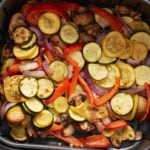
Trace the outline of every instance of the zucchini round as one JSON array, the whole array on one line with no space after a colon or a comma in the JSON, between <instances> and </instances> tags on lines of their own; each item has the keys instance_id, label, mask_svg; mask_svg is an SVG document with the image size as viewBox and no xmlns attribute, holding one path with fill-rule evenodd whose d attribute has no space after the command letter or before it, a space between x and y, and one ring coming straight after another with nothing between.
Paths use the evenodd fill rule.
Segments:
<instances>
[{"instance_id":1,"label":"zucchini round","mask_svg":"<svg viewBox=\"0 0 150 150\"><path fill-rule=\"evenodd\" d=\"M101 56L101 48L98 44L94 42L89 42L91 43L87 43L83 48L83 55L86 61L90 62L94 62L98 61Z\"/></svg>"},{"instance_id":2,"label":"zucchini round","mask_svg":"<svg viewBox=\"0 0 150 150\"><path fill-rule=\"evenodd\" d=\"M75 43L79 38L79 34L77 30L73 25L69 24L66 24L62 26L60 30L60 34L59 32L60 36L60 37L62 40L63 41L66 43L71 44Z\"/></svg>"},{"instance_id":3,"label":"zucchini round","mask_svg":"<svg viewBox=\"0 0 150 150\"><path fill-rule=\"evenodd\" d=\"M132 111L134 105L132 96L128 94L124 93L119 93L117 94L112 98L110 102L112 110L118 115L123 116L121 115L126 115Z\"/></svg>"},{"instance_id":4,"label":"zucchini round","mask_svg":"<svg viewBox=\"0 0 150 150\"><path fill-rule=\"evenodd\" d=\"M38 26L41 31L46 34L53 34L57 32L58 32L58 31L60 27L60 19L58 15L50 12L49 12L42 14L39 18L38 22Z\"/></svg>"},{"instance_id":5,"label":"zucchini round","mask_svg":"<svg viewBox=\"0 0 150 150\"><path fill-rule=\"evenodd\" d=\"M30 111L25 105L25 103L22 103L22 108L23 106L24 111L30 115L32 115L34 113Z\"/></svg>"},{"instance_id":6,"label":"zucchini round","mask_svg":"<svg viewBox=\"0 0 150 150\"><path fill-rule=\"evenodd\" d=\"M39 53L39 47L36 45L33 46L33 47L27 50L24 50L22 49L18 46L14 46L13 51L14 56L18 59L21 60L30 59L34 58L32 57L36 55L35 54Z\"/></svg>"},{"instance_id":7,"label":"zucchini round","mask_svg":"<svg viewBox=\"0 0 150 150\"><path fill-rule=\"evenodd\" d=\"M69 72L68 66L63 62L59 61L55 60L57 61L53 61L49 66L49 68L51 72L51 79L57 82L60 82L61 81L67 77Z\"/></svg>"},{"instance_id":8,"label":"zucchini round","mask_svg":"<svg viewBox=\"0 0 150 150\"><path fill-rule=\"evenodd\" d=\"M33 33L31 40L29 40L29 42L20 46L22 49L27 50L33 47L34 44L35 46L37 38L35 34Z\"/></svg>"},{"instance_id":9,"label":"zucchini round","mask_svg":"<svg viewBox=\"0 0 150 150\"><path fill-rule=\"evenodd\" d=\"M84 121L85 119L85 118L76 113L70 109L68 111L69 115L73 120L78 121Z\"/></svg>"},{"instance_id":10,"label":"zucchini round","mask_svg":"<svg viewBox=\"0 0 150 150\"><path fill-rule=\"evenodd\" d=\"M22 94L26 97L30 98L36 95L36 94L38 90L38 83L36 79L32 77L25 77L20 81L19 86L19 88Z\"/></svg>"},{"instance_id":11,"label":"zucchini round","mask_svg":"<svg viewBox=\"0 0 150 150\"><path fill-rule=\"evenodd\" d=\"M59 113L65 113L68 109L68 105L69 107L68 102L68 101L66 97L61 96L59 97L54 101L53 105L55 110Z\"/></svg>"},{"instance_id":12,"label":"zucchini round","mask_svg":"<svg viewBox=\"0 0 150 150\"><path fill-rule=\"evenodd\" d=\"M88 71L91 77L95 80L101 80L105 78L106 76L107 78L108 72L107 68L103 65L101 65L97 63L89 63L88 66Z\"/></svg>"},{"instance_id":13,"label":"zucchini round","mask_svg":"<svg viewBox=\"0 0 150 150\"><path fill-rule=\"evenodd\" d=\"M48 79L44 78L42 78L38 80L38 84L39 86L37 94L37 98L38 97L42 99L47 98L50 96L52 95L50 94L52 94L54 90L54 86L52 81Z\"/></svg>"},{"instance_id":14,"label":"zucchini round","mask_svg":"<svg viewBox=\"0 0 150 150\"><path fill-rule=\"evenodd\" d=\"M41 129L49 127L53 122L53 117L52 113L48 110L42 110L42 111L33 117L33 125L36 127Z\"/></svg>"},{"instance_id":15,"label":"zucchini round","mask_svg":"<svg viewBox=\"0 0 150 150\"><path fill-rule=\"evenodd\" d=\"M23 26L19 27L16 27L12 33L12 38L16 44L20 45L25 44L32 38L32 32L27 28Z\"/></svg>"},{"instance_id":16,"label":"zucchini round","mask_svg":"<svg viewBox=\"0 0 150 150\"><path fill-rule=\"evenodd\" d=\"M44 108L44 106L42 102L38 99L34 97L35 98L32 98L24 102L24 106L28 109L26 110L29 110L29 112L36 113L41 112Z\"/></svg>"}]
</instances>

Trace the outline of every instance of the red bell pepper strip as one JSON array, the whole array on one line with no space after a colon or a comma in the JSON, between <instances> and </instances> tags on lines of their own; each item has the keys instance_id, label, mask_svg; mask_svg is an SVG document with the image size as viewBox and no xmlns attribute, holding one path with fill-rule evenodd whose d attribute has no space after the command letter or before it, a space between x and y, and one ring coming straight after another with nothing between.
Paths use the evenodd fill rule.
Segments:
<instances>
[{"instance_id":1,"label":"red bell pepper strip","mask_svg":"<svg viewBox=\"0 0 150 150\"><path fill-rule=\"evenodd\" d=\"M63 129L65 127L63 125L54 123L52 125L48 130L49 131L54 131L52 132L56 131L59 131Z\"/></svg>"},{"instance_id":2,"label":"red bell pepper strip","mask_svg":"<svg viewBox=\"0 0 150 150\"><path fill-rule=\"evenodd\" d=\"M105 129L109 130L122 128L126 127L128 125L126 121L122 120L118 120L113 122L112 122L109 124L105 126Z\"/></svg>"},{"instance_id":3,"label":"red bell pepper strip","mask_svg":"<svg viewBox=\"0 0 150 150\"><path fill-rule=\"evenodd\" d=\"M77 62L72 59L68 54L66 57L65 55L65 60L70 64L73 66L77 66L79 64Z\"/></svg>"},{"instance_id":4,"label":"red bell pepper strip","mask_svg":"<svg viewBox=\"0 0 150 150\"><path fill-rule=\"evenodd\" d=\"M78 147L83 147L83 145L81 141L73 136L65 136L59 131L57 132L51 132L51 136L52 135L61 140L62 140L67 143L73 146Z\"/></svg>"},{"instance_id":5,"label":"red bell pepper strip","mask_svg":"<svg viewBox=\"0 0 150 150\"><path fill-rule=\"evenodd\" d=\"M16 64L13 64L7 68L8 75L14 75L20 73L20 64L18 63L14 63Z\"/></svg>"},{"instance_id":6,"label":"red bell pepper strip","mask_svg":"<svg viewBox=\"0 0 150 150\"><path fill-rule=\"evenodd\" d=\"M68 91L68 97L72 94L74 93L76 85L77 85L78 78L80 71L80 67L76 66L74 66L74 73L72 78L70 84Z\"/></svg>"},{"instance_id":7,"label":"red bell pepper strip","mask_svg":"<svg viewBox=\"0 0 150 150\"><path fill-rule=\"evenodd\" d=\"M101 8L95 7L97 6L93 6L89 8L90 10L91 11L96 14L104 18L108 21L110 25L113 30L121 31L123 27L123 26L121 22L118 17L111 14L105 10Z\"/></svg>"},{"instance_id":8,"label":"red bell pepper strip","mask_svg":"<svg viewBox=\"0 0 150 150\"><path fill-rule=\"evenodd\" d=\"M150 87L146 82L144 85L146 90L147 96L147 101L146 110L144 116L138 121L142 121L140 122L147 120L150 115Z\"/></svg>"},{"instance_id":9,"label":"red bell pepper strip","mask_svg":"<svg viewBox=\"0 0 150 150\"><path fill-rule=\"evenodd\" d=\"M33 60L36 61L38 64L39 69L41 66L42 68L42 59L40 55L38 56Z\"/></svg>"},{"instance_id":10,"label":"red bell pepper strip","mask_svg":"<svg viewBox=\"0 0 150 150\"><path fill-rule=\"evenodd\" d=\"M54 61L54 57L51 52L47 49L46 49L44 54L45 54L49 61L50 62Z\"/></svg>"},{"instance_id":11,"label":"red bell pepper strip","mask_svg":"<svg viewBox=\"0 0 150 150\"><path fill-rule=\"evenodd\" d=\"M110 142L109 141L103 134L98 134L100 135L93 135L86 137L79 138L79 139L83 144L85 147L96 148L108 148L110 146Z\"/></svg>"},{"instance_id":12,"label":"red bell pepper strip","mask_svg":"<svg viewBox=\"0 0 150 150\"><path fill-rule=\"evenodd\" d=\"M78 80L80 84L83 89L87 94L90 104L92 104L93 105L95 100L94 99L93 93L86 82L81 76L80 74L78 77Z\"/></svg>"},{"instance_id":13,"label":"red bell pepper strip","mask_svg":"<svg viewBox=\"0 0 150 150\"><path fill-rule=\"evenodd\" d=\"M56 5L62 8L67 11L77 11L79 9L80 5L78 3L72 2L59 2L55 3Z\"/></svg>"},{"instance_id":14,"label":"red bell pepper strip","mask_svg":"<svg viewBox=\"0 0 150 150\"><path fill-rule=\"evenodd\" d=\"M104 104L108 101L116 94L120 87L120 77L116 77L116 84L115 85L110 92L104 94L102 97L98 98L95 100L95 104L99 106Z\"/></svg>"},{"instance_id":15,"label":"red bell pepper strip","mask_svg":"<svg viewBox=\"0 0 150 150\"><path fill-rule=\"evenodd\" d=\"M77 51L81 50L84 44L85 43L80 42L76 42L78 43L72 44L72 45L67 47L64 51L64 55L68 55L75 51Z\"/></svg>"},{"instance_id":16,"label":"red bell pepper strip","mask_svg":"<svg viewBox=\"0 0 150 150\"><path fill-rule=\"evenodd\" d=\"M34 5L30 7L26 16L25 17L27 21L30 25L37 25L38 20L39 16L43 13L48 12L54 13L60 16L66 18L64 19L68 19L68 14L64 11L66 10L64 10L53 3L47 3L49 2L45 3L47 2L43 3L39 3Z\"/></svg>"},{"instance_id":17,"label":"red bell pepper strip","mask_svg":"<svg viewBox=\"0 0 150 150\"><path fill-rule=\"evenodd\" d=\"M44 101L47 106L50 102L51 103L57 99L55 98L57 98L65 93L65 91L69 88L70 82L68 78L65 78L55 90L54 94L49 98L44 100Z\"/></svg>"}]
</instances>

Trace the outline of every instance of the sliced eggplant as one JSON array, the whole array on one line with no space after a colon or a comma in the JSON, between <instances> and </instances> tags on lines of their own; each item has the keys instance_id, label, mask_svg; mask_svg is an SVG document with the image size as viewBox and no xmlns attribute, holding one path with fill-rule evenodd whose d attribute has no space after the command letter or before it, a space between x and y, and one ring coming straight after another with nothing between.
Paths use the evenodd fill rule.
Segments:
<instances>
[{"instance_id":1,"label":"sliced eggplant","mask_svg":"<svg viewBox=\"0 0 150 150\"><path fill-rule=\"evenodd\" d=\"M32 37L32 32L27 28L23 26L19 27L16 27L12 33L12 38L15 43L19 45L26 44Z\"/></svg>"},{"instance_id":2,"label":"sliced eggplant","mask_svg":"<svg viewBox=\"0 0 150 150\"><path fill-rule=\"evenodd\" d=\"M119 93L117 94L112 98L110 102L112 110L118 115L126 115L131 112L131 109L132 111L134 105L132 96L128 94L124 93Z\"/></svg>"},{"instance_id":3,"label":"sliced eggplant","mask_svg":"<svg viewBox=\"0 0 150 150\"><path fill-rule=\"evenodd\" d=\"M54 90L54 86L52 81L48 79L44 78L42 78L38 80L39 88L38 87L37 97L42 98L40 99L47 98L52 94Z\"/></svg>"},{"instance_id":4,"label":"sliced eggplant","mask_svg":"<svg viewBox=\"0 0 150 150\"><path fill-rule=\"evenodd\" d=\"M26 97L30 98L36 95L36 94L38 90L38 83L36 79L32 77L26 77L22 79L19 84L19 88L22 94Z\"/></svg>"},{"instance_id":5,"label":"sliced eggplant","mask_svg":"<svg viewBox=\"0 0 150 150\"><path fill-rule=\"evenodd\" d=\"M64 62L58 61L53 61L49 66L49 68L51 72L51 79L57 82L59 82L66 78L68 75L69 71L68 67Z\"/></svg>"}]
</instances>

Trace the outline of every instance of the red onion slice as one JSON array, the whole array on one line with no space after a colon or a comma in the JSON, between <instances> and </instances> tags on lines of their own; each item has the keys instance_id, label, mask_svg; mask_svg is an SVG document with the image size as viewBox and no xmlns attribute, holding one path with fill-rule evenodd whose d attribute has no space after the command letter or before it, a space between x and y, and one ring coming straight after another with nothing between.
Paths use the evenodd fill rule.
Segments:
<instances>
[{"instance_id":1,"label":"red onion slice","mask_svg":"<svg viewBox=\"0 0 150 150\"><path fill-rule=\"evenodd\" d=\"M65 57L54 47L52 43L48 43L48 42L45 38L45 44L46 48L50 50L53 55L54 53L54 56L56 56L61 60L65 60Z\"/></svg>"},{"instance_id":2,"label":"red onion slice","mask_svg":"<svg viewBox=\"0 0 150 150\"><path fill-rule=\"evenodd\" d=\"M100 132L102 132L105 128L104 123L103 125L102 121L98 120L94 122L95 125L97 130Z\"/></svg>"},{"instance_id":3,"label":"red onion slice","mask_svg":"<svg viewBox=\"0 0 150 150\"><path fill-rule=\"evenodd\" d=\"M83 76L83 77L86 81L89 86L93 91L93 92L99 96L101 96L107 92L111 90L109 89L103 88L96 85L92 80L88 72L87 68L86 67L83 73L82 72Z\"/></svg>"},{"instance_id":4,"label":"red onion slice","mask_svg":"<svg viewBox=\"0 0 150 150\"><path fill-rule=\"evenodd\" d=\"M44 70L48 76L49 77L51 77L51 73L49 67L49 65L46 60L44 61L43 62L43 68Z\"/></svg>"},{"instance_id":5,"label":"red onion slice","mask_svg":"<svg viewBox=\"0 0 150 150\"><path fill-rule=\"evenodd\" d=\"M46 77L46 76L45 72L41 70L36 70L38 71L27 71L23 72L23 75L27 76L36 77L34 78L39 78Z\"/></svg>"},{"instance_id":6,"label":"red onion slice","mask_svg":"<svg viewBox=\"0 0 150 150\"><path fill-rule=\"evenodd\" d=\"M37 37L38 41L38 45L42 46L43 44L44 46L44 36L43 35L37 27L31 26L28 28L35 33Z\"/></svg>"},{"instance_id":7,"label":"red onion slice","mask_svg":"<svg viewBox=\"0 0 150 150\"><path fill-rule=\"evenodd\" d=\"M107 125L111 123L111 121L110 117L106 117L101 119L104 125Z\"/></svg>"},{"instance_id":8,"label":"red onion slice","mask_svg":"<svg viewBox=\"0 0 150 150\"><path fill-rule=\"evenodd\" d=\"M9 108L13 107L13 106L17 104L15 103L10 103L6 101L2 104L0 112L1 116L1 119L4 120L5 115Z\"/></svg>"},{"instance_id":9,"label":"red onion slice","mask_svg":"<svg viewBox=\"0 0 150 150\"><path fill-rule=\"evenodd\" d=\"M38 68L38 63L36 62L25 62L21 63L19 67L20 67L20 70L21 72L26 71L33 70L37 68Z\"/></svg>"},{"instance_id":10,"label":"red onion slice","mask_svg":"<svg viewBox=\"0 0 150 150\"><path fill-rule=\"evenodd\" d=\"M129 58L128 60L127 58L127 63L133 66L134 67L135 67L141 63L141 61L132 59L133 58Z\"/></svg>"}]
</instances>

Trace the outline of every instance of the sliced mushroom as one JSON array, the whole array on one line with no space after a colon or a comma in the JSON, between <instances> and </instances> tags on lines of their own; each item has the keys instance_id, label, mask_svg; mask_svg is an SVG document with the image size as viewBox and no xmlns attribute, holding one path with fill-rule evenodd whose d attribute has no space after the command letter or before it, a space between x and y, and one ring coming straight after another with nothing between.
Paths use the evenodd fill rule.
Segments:
<instances>
[{"instance_id":1,"label":"sliced mushroom","mask_svg":"<svg viewBox=\"0 0 150 150\"><path fill-rule=\"evenodd\" d=\"M96 127L92 124L86 121L82 122L79 124L79 126L80 130L88 132L93 131L95 128Z\"/></svg>"},{"instance_id":2,"label":"sliced mushroom","mask_svg":"<svg viewBox=\"0 0 150 150\"><path fill-rule=\"evenodd\" d=\"M96 23L92 23L86 26L85 27L85 32L90 35L94 37L97 37L100 33L101 30L100 26Z\"/></svg>"},{"instance_id":3,"label":"sliced mushroom","mask_svg":"<svg viewBox=\"0 0 150 150\"><path fill-rule=\"evenodd\" d=\"M117 12L121 15L129 15L129 14L131 10L130 11L129 7L124 6L120 5L121 6L116 6L116 8Z\"/></svg>"},{"instance_id":4,"label":"sliced mushroom","mask_svg":"<svg viewBox=\"0 0 150 150\"><path fill-rule=\"evenodd\" d=\"M23 17L22 13L18 12L16 13L12 16L12 17L10 21L9 28L9 33L11 33L14 29L15 28L19 26L25 26L26 24L24 20L24 15Z\"/></svg>"},{"instance_id":5,"label":"sliced mushroom","mask_svg":"<svg viewBox=\"0 0 150 150\"><path fill-rule=\"evenodd\" d=\"M75 132L75 128L74 128L73 124L68 124L63 130L63 135L66 136L70 136Z\"/></svg>"},{"instance_id":6,"label":"sliced mushroom","mask_svg":"<svg viewBox=\"0 0 150 150\"><path fill-rule=\"evenodd\" d=\"M94 20L93 14L90 12L88 11L84 11L80 13L75 13L73 17L73 20L76 24L81 25L86 25L90 23Z\"/></svg>"}]
</instances>

